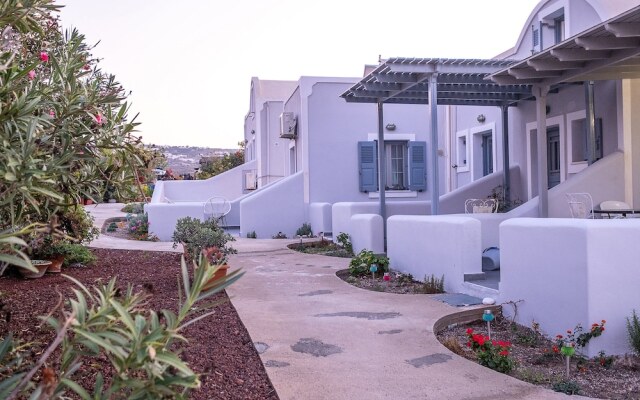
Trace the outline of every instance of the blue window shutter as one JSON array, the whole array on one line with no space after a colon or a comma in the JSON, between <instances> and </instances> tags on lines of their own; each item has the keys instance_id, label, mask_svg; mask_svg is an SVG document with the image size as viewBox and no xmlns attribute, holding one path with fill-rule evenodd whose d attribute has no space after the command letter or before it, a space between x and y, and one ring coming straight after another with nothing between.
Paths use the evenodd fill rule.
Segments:
<instances>
[{"instance_id":1,"label":"blue window shutter","mask_svg":"<svg viewBox=\"0 0 640 400\"><path fill-rule=\"evenodd\" d=\"M426 175L427 171L426 164L426 142L417 141L413 141L408 144L409 162L409 189L415 191L424 191L427 187L427 182Z\"/></svg>"},{"instance_id":2,"label":"blue window shutter","mask_svg":"<svg viewBox=\"0 0 640 400\"><path fill-rule=\"evenodd\" d=\"M359 174L359 184L361 192L374 192L378 190L377 158L377 146L375 141L368 141L366 142L358 142L358 152Z\"/></svg>"}]
</instances>

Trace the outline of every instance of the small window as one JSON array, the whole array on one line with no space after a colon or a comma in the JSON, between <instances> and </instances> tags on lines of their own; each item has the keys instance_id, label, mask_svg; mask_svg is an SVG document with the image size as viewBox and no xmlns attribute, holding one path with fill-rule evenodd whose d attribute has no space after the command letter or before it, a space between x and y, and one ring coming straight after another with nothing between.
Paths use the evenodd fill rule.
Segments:
<instances>
[{"instance_id":1,"label":"small window","mask_svg":"<svg viewBox=\"0 0 640 400\"><path fill-rule=\"evenodd\" d=\"M555 19L554 20L554 34L555 44L557 44L563 41L565 36L565 22L564 15L563 15Z\"/></svg>"},{"instance_id":2,"label":"small window","mask_svg":"<svg viewBox=\"0 0 640 400\"><path fill-rule=\"evenodd\" d=\"M537 29L533 29L532 37L533 43L532 42L534 49L539 45L539 30Z\"/></svg>"},{"instance_id":3,"label":"small window","mask_svg":"<svg viewBox=\"0 0 640 400\"><path fill-rule=\"evenodd\" d=\"M386 167L387 189L392 190L405 190L407 187L407 142L385 142L386 158Z\"/></svg>"},{"instance_id":4,"label":"small window","mask_svg":"<svg viewBox=\"0 0 640 400\"><path fill-rule=\"evenodd\" d=\"M470 164L469 156L468 135L468 131L464 130L456 133L456 160L455 167L457 170L457 172L465 172L469 171L469 162Z\"/></svg>"},{"instance_id":5,"label":"small window","mask_svg":"<svg viewBox=\"0 0 640 400\"><path fill-rule=\"evenodd\" d=\"M571 121L571 163L587 162L588 158L588 139L586 119L582 118ZM595 126L596 146L595 150L596 160L602 158L603 154L602 149L602 119L598 117L595 121Z\"/></svg>"}]
</instances>

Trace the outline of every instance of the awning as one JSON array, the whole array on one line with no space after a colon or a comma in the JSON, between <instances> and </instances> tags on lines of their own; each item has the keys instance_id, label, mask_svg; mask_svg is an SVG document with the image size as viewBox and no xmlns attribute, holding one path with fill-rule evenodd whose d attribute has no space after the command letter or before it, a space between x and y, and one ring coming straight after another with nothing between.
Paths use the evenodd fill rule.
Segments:
<instances>
[{"instance_id":1,"label":"awning","mask_svg":"<svg viewBox=\"0 0 640 400\"><path fill-rule=\"evenodd\" d=\"M640 78L640 5L607 21L595 26L526 59L505 67L489 76L492 82L505 85L522 84L549 86L566 82L629 79Z\"/></svg>"},{"instance_id":2,"label":"awning","mask_svg":"<svg viewBox=\"0 0 640 400\"><path fill-rule=\"evenodd\" d=\"M490 106L514 105L523 99L532 99L531 86L527 84L502 85L485 79L491 74L513 64L515 61L472 59L408 58L391 58L386 60L368 75L341 95L347 102L372 103L429 104L429 77L437 73L437 105L467 105Z\"/></svg>"}]
</instances>

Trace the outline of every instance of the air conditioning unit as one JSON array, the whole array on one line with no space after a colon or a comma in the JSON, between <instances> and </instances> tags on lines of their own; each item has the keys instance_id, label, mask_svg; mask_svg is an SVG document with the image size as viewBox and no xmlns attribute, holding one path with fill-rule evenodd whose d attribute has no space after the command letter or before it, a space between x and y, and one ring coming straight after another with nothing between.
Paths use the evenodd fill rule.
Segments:
<instances>
[{"instance_id":1,"label":"air conditioning unit","mask_svg":"<svg viewBox=\"0 0 640 400\"><path fill-rule=\"evenodd\" d=\"M295 138L296 134L297 120L293 112L283 112L280 116L280 138L292 139Z\"/></svg>"},{"instance_id":2,"label":"air conditioning unit","mask_svg":"<svg viewBox=\"0 0 640 400\"><path fill-rule=\"evenodd\" d=\"M245 179L245 190L253 190L257 189L257 184L256 173L255 169L250 171L244 171Z\"/></svg>"}]
</instances>

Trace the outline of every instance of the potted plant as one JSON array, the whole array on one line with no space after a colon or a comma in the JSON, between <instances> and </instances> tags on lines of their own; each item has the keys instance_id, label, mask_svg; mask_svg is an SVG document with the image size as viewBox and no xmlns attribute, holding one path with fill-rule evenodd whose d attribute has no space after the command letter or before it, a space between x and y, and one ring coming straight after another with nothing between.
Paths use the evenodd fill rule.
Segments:
<instances>
[{"instance_id":1,"label":"potted plant","mask_svg":"<svg viewBox=\"0 0 640 400\"><path fill-rule=\"evenodd\" d=\"M34 279L42 277L45 273L50 265L52 264L51 261L33 259L35 260L31 260L31 264L39 271L35 272L31 271L25 268L19 267L18 270L22 277L26 279Z\"/></svg>"},{"instance_id":2,"label":"potted plant","mask_svg":"<svg viewBox=\"0 0 640 400\"><path fill-rule=\"evenodd\" d=\"M185 257L188 259L196 259L203 250L208 248L215 247L225 256L236 253L234 249L226 243L236 240L232 236L224 232L224 231L213 218L205 221L201 221L196 218L186 217L178 219L173 236L174 248L181 243L184 247Z\"/></svg>"},{"instance_id":3,"label":"potted plant","mask_svg":"<svg viewBox=\"0 0 640 400\"><path fill-rule=\"evenodd\" d=\"M227 263L227 256L218 248L214 246L204 249L201 254L208 261L210 265L216 265L217 267L213 277L208 281L203 288L203 290L207 290L215 286L216 282L220 279L226 276L228 271L229 267Z\"/></svg>"}]
</instances>

